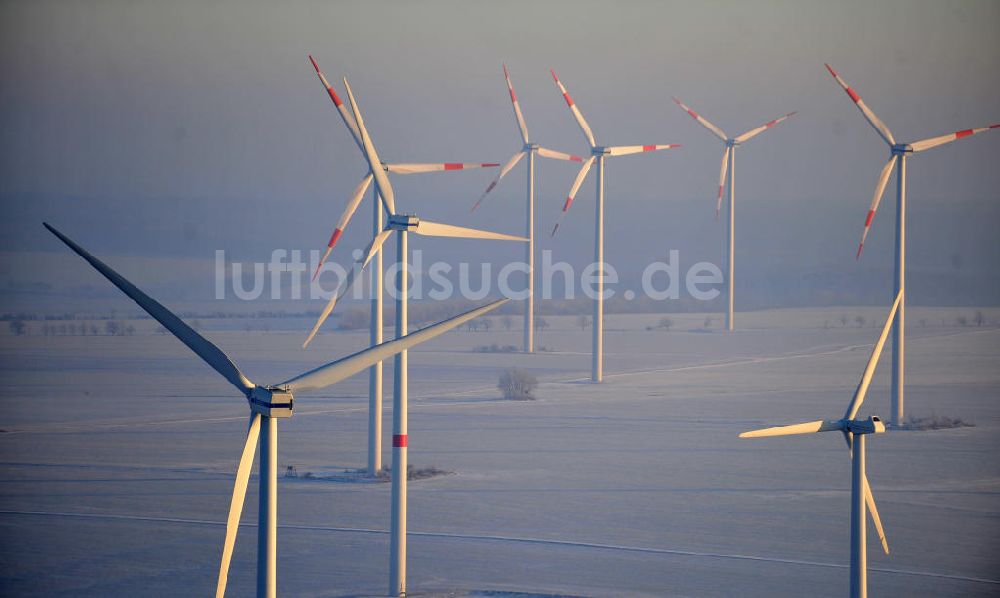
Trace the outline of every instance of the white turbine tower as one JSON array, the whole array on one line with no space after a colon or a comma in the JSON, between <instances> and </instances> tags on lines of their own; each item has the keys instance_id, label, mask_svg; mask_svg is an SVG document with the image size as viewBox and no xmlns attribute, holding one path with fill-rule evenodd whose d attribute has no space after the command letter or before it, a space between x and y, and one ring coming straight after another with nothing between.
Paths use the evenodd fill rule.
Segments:
<instances>
[{"instance_id":1,"label":"white turbine tower","mask_svg":"<svg viewBox=\"0 0 1000 598\"><path fill-rule=\"evenodd\" d=\"M728 137L726 133L690 108L675 97L673 101L693 118L716 136L724 143L726 148L722 157L717 198L716 219L718 219L721 209L727 175L729 172L729 183L727 261L728 272L726 281L727 295L726 329L730 331L734 330L734 253L735 225L734 207L735 195L735 151L738 146L768 129L796 114L796 112L789 113L733 138Z\"/></svg>"},{"instance_id":2,"label":"white turbine tower","mask_svg":"<svg viewBox=\"0 0 1000 598\"><path fill-rule=\"evenodd\" d=\"M526 242L527 238L432 222L396 212L393 189L384 170L378 167L381 163L349 85L345 77L344 82L367 161L372 171L377 191L388 214L388 224L376 234L365 250L363 255L325 307L306 341L306 346L312 340L338 301L348 291L356 277L393 232L397 232L397 263L396 335L401 338L408 333L408 232L426 236L501 240ZM405 349L396 355L394 366L392 491L390 546L390 596L405 595L407 473L408 419L408 357Z\"/></svg>"},{"instance_id":3,"label":"white turbine tower","mask_svg":"<svg viewBox=\"0 0 1000 598\"><path fill-rule=\"evenodd\" d=\"M879 338L874 347L853 397L843 418L839 420L822 420L745 432L740 434L741 438L765 437L803 434L828 431L842 431L852 456L851 522L850 594L852 598L864 598L867 594L867 551L865 521L867 509L870 513L884 551L888 554L888 547L865 471L865 435L885 432L885 427L878 417L871 416L866 419L857 419L857 414L865 397L897 310L902 308L902 294L897 294Z\"/></svg>"},{"instance_id":4,"label":"white turbine tower","mask_svg":"<svg viewBox=\"0 0 1000 598\"><path fill-rule=\"evenodd\" d=\"M827 63L826 68L859 109L869 123L890 148L890 158L881 171L871 204L866 216L863 231L856 258L860 259L865 240L894 166L897 172L897 200L896 221L894 294L900 296L901 300L893 333L892 400L892 426L902 425L904 414L905 342L905 260L906 166L907 154L919 152L992 129L999 128L1000 124L995 124L985 127L963 130L911 143L897 143L888 127L879 119L852 88Z\"/></svg>"},{"instance_id":5,"label":"white turbine tower","mask_svg":"<svg viewBox=\"0 0 1000 598\"><path fill-rule=\"evenodd\" d=\"M506 162L495 179L491 182L471 210L477 210L486 197L499 183L502 178L519 163L521 159L527 157L527 193L526 216L526 235L529 240L526 250L526 262L528 266L528 293L525 310L523 340L524 352L533 353L534 341L534 279L535 227L534 223L535 211L535 155L560 160L583 162L580 157L542 147L530 141L527 127L515 92L506 65L502 65L515 116L524 146Z\"/></svg>"},{"instance_id":6,"label":"white turbine tower","mask_svg":"<svg viewBox=\"0 0 1000 598\"><path fill-rule=\"evenodd\" d=\"M597 161L595 228L595 257L597 286L592 323L593 334L592 381L599 382L603 380L603 311L604 289L604 218L605 158L609 156L618 156L680 147L680 144L641 145L625 146L599 146L591 129L572 99L552 69L553 78L589 145L591 157L586 160L579 171L568 195L559 218L552 231L553 237L561 222L573 202L575 196L593 164Z\"/></svg>"},{"instance_id":7,"label":"white turbine tower","mask_svg":"<svg viewBox=\"0 0 1000 598\"><path fill-rule=\"evenodd\" d=\"M221 349L187 325L177 316L46 222L45 227L90 264L242 393L246 397L250 411L250 421L246 439L240 458L226 525L226 530L217 583L216 597L221 598L225 593L230 563L258 439L260 446L257 593L259 597L273 598L276 593L277 493L277 419L292 417L294 394L324 388L350 377L375 363L428 340L494 309L507 300L500 300L394 340L364 350L314 369L274 385L262 386L251 382Z\"/></svg>"},{"instance_id":8,"label":"white turbine tower","mask_svg":"<svg viewBox=\"0 0 1000 598\"><path fill-rule=\"evenodd\" d=\"M369 476L374 476L381 468L383 371L381 362L373 365L369 371L369 406L367 468ZM378 251L374 256L370 271L371 281L371 293L370 344L379 344L383 339L382 253ZM370 169L353 193L328 242L328 246L313 275L314 280L358 207L372 180ZM497 167L499 163L404 163L396 164L382 163L382 168L387 172L402 174L465 170L474 168ZM364 152L357 125L344 103L323 74L314 58L310 54L309 59L341 118L364 157ZM373 234L380 232L383 226L383 213L377 195L377 191L373 191Z\"/></svg>"}]
</instances>

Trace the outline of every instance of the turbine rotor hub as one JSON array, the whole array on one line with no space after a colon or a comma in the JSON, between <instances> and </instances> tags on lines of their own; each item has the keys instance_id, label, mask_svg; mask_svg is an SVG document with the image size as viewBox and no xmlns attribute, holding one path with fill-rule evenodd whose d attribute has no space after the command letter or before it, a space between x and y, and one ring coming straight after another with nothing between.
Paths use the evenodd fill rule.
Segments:
<instances>
[{"instance_id":1,"label":"turbine rotor hub","mask_svg":"<svg viewBox=\"0 0 1000 598\"><path fill-rule=\"evenodd\" d=\"M592 148L592 155L597 156L608 155L612 152L610 149L602 146L596 146Z\"/></svg>"},{"instance_id":2,"label":"turbine rotor hub","mask_svg":"<svg viewBox=\"0 0 1000 598\"><path fill-rule=\"evenodd\" d=\"M902 143L898 143L891 146L891 151L892 155L902 155L906 153L912 153L913 151L911 144Z\"/></svg>"},{"instance_id":3,"label":"turbine rotor hub","mask_svg":"<svg viewBox=\"0 0 1000 598\"><path fill-rule=\"evenodd\" d=\"M534 151L540 148L539 144L533 142L529 142L524 144L523 150L526 151Z\"/></svg>"}]
</instances>

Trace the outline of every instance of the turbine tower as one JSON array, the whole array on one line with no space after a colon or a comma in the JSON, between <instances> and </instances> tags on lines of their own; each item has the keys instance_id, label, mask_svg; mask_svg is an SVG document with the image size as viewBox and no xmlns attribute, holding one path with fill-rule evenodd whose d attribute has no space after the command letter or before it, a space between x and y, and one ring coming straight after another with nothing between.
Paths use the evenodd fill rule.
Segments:
<instances>
[{"instance_id":1,"label":"turbine tower","mask_svg":"<svg viewBox=\"0 0 1000 598\"><path fill-rule=\"evenodd\" d=\"M822 420L745 432L740 434L740 438L770 437L832 431L842 432L852 457L851 524L850 597L855 598L867 597L867 551L865 522L867 509L871 516L885 553L890 553L865 470L866 458L865 435L885 432L885 426L878 417L871 416L866 419L858 419L857 414L865 397L897 310L902 308L902 294L897 294L879 338L874 347L853 397L842 419L838 420Z\"/></svg>"},{"instance_id":2,"label":"turbine tower","mask_svg":"<svg viewBox=\"0 0 1000 598\"><path fill-rule=\"evenodd\" d=\"M373 476L381 469L382 407L383 376L382 362L373 365L369 371L369 406L367 466L369 476ZM383 305L382 286L383 266L381 251L375 253L371 269L370 343L374 345L383 342ZM372 180L370 169L354 191L331 236L324 254L313 275L315 279L359 205ZM499 163L406 163L396 164L382 163L382 168L387 172L405 174L462 170L487 167L498 167ZM342 120L364 157L364 151L356 123L341 99L324 75L313 57L309 54L309 59ZM377 191L373 191L372 205L373 209L373 234L377 234L383 228L383 213L377 195Z\"/></svg>"},{"instance_id":3,"label":"turbine tower","mask_svg":"<svg viewBox=\"0 0 1000 598\"><path fill-rule=\"evenodd\" d=\"M250 410L250 420L246 439L239 462L227 520L225 537L217 582L216 597L222 598L225 593L231 559L258 440L260 453L257 585L257 597L273 598L276 594L277 494L277 420L292 417L295 394L324 388L350 377L375 363L428 340L494 309L507 300L500 300L405 336L364 350L306 372L275 385L261 386L250 381L221 349L187 325L173 313L139 289L111 268L46 222L45 227L128 296L245 396Z\"/></svg>"},{"instance_id":4,"label":"turbine tower","mask_svg":"<svg viewBox=\"0 0 1000 598\"><path fill-rule=\"evenodd\" d=\"M894 294L902 297L893 332L892 405L891 425L896 426L902 425L904 418L905 342L905 260L906 166L907 154L917 153L992 129L999 128L1000 124L995 124L985 127L963 130L911 143L897 143L890 130L874 113L859 96L830 65L826 64L827 69L859 109L865 118L889 147L890 158L881 171L870 207L866 216L860 243L855 258L860 259L865 240L894 166L897 173L897 197L895 251Z\"/></svg>"},{"instance_id":5,"label":"turbine tower","mask_svg":"<svg viewBox=\"0 0 1000 598\"><path fill-rule=\"evenodd\" d=\"M507 173L516 166L521 159L527 157L527 180L526 235L529 240L526 249L526 262L528 266L528 293L525 309L523 340L524 353L534 352L534 281L535 227L534 223L535 213L535 156L570 161L583 162L580 157L542 147L530 141L527 127L505 63L503 69L515 116L524 146L506 162L495 179L491 182L471 210L476 211L487 196Z\"/></svg>"},{"instance_id":6,"label":"turbine tower","mask_svg":"<svg viewBox=\"0 0 1000 598\"><path fill-rule=\"evenodd\" d=\"M719 218L728 170L729 176L729 192L727 233L727 277L726 281L727 293L726 329L731 332L734 328L734 263L735 217L734 212L735 190L735 151L738 146L797 113L792 112L773 120L733 138L728 137L723 131L680 101L675 97L673 101L699 123L711 132L725 144L725 150L722 157L717 198L716 219Z\"/></svg>"},{"instance_id":7,"label":"turbine tower","mask_svg":"<svg viewBox=\"0 0 1000 598\"><path fill-rule=\"evenodd\" d=\"M304 344L305 347L314 337L338 301L349 289L357 275L368 263L393 232L397 234L397 261L396 335L400 338L408 333L408 232L426 236L501 240L527 242L526 238L432 222L396 212L394 193L385 171L378 167L381 163L346 77L344 81L354 120L357 124L365 155L371 169L378 194L388 215L388 224L374 236L356 265L326 305ZM408 420L408 356L405 350L397 353L394 364L392 494L390 542L390 596L405 595L407 474Z\"/></svg>"},{"instance_id":8,"label":"turbine tower","mask_svg":"<svg viewBox=\"0 0 1000 598\"><path fill-rule=\"evenodd\" d=\"M595 253L594 262L597 268L597 289L594 305L593 318L592 381L601 382L603 378L603 311L604 289L604 222L605 158L609 156L618 156L680 147L680 144L641 145L625 146L599 146L588 124L566 89L552 70L551 74L573 116L584 135L591 151L591 157L584 162L576 177L552 232L553 237L571 205L577 192L595 161L597 161L595 227Z\"/></svg>"}]
</instances>

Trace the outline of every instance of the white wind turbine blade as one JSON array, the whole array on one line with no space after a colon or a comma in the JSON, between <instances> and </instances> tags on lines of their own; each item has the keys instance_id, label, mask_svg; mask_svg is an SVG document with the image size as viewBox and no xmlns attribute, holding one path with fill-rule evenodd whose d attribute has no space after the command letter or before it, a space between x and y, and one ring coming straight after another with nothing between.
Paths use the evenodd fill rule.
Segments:
<instances>
[{"instance_id":1,"label":"white wind turbine blade","mask_svg":"<svg viewBox=\"0 0 1000 598\"><path fill-rule=\"evenodd\" d=\"M358 128L352 116L337 93L332 87L320 69L317 63L310 54L309 59L313 65L319 79L326 89L329 96L335 105L345 125L348 129L359 148L364 152L363 146Z\"/></svg>"},{"instance_id":2,"label":"white wind turbine blade","mask_svg":"<svg viewBox=\"0 0 1000 598\"><path fill-rule=\"evenodd\" d=\"M909 144L913 152L918 152L933 148L962 138L967 137L996 128L1000 128L1000 124L993 124L989 126L964 130L954 132L949 134L919 141Z\"/></svg>"},{"instance_id":3,"label":"white wind turbine blade","mask_svg":"<svg viewBox=\"0 0 1000 598\"><path fill-rule=\"evenodd\" d=\"M596 157L590 156L583 164L576 177L565 202L560 215L552 231L551 236L554 236L567 212L573 202L574 198L587 175Z\"/></svg>"},{"instance_id":4,"label":"white wind turbine blade","mask_svg":"<svg viewBox=\"0 0 1000 598\"><path fill-rule=\"evenodd\" d=\"M513 155L504 165L494 180L491 182L471 209L473 212L477 210L486 197L499 183L502 178L525 156L526 152L524 151L520 151Z\"/></svg>"},{"instance_id":5,"label":"white wind turbine blade","mask_svg":"<svg viewBox=\"0 0 1000 598\"><path fill-rule=\"evenodd\" d=\"M860 97L838 74L828 63L825 66L838 83L857 106L869 123L890 147L896 143L892 134L888 127L876 116Z\"/></svg>"},{"instance_id":6,"label":"white wind turbine blade","mask_svg":"<svg viewBox=\"0 0 1000 598\"><path fill-rule=\"evenodd\" d=\"M864 479L864 487L865 499L868 509L870 515L885 554L889 555L889 549L886 536L882 524L869 482L866 475Z\"/></svg>"},{"instance_id":7,"label":"white wind turbine blade","mask_svg":"<svg viewBox=\"0 0 1000 598\"><path fill-rule=\"evenodd\" d=\"M742 143L756 136L762 132L780 123L798 113L794 111L778 118L768 122L761 126L746 132L736 137L734 141L737 143Z\"/></svg>"},{"instance_id":8,"label":"white wind turbine blade","mask_svg":"<svg viewBox=\"0 0 1000 598\"><path fill-rule=\"evenodd\" d=\"M286 388L294 393L321 389L345 379L364 370L375 363L385 360L402 351L429 340L468 321L486 313L507 302L507 299L501 299L393 340L382 343L341 359L322 366L281 383L277 386Z\"/></svg>"},{"instance_id":9,"label":"white wind turbine blade","mask_svg":"<svg viewBox=\"0 0 1000 598\"><path fill-rule=\"evenodd\" d=\"M841 421L832 421L818 420L815 421L783 426L773 427L744 432L738 435L741 438L753 438L805 434L829 431L842 431L844 426Z\"/></svg>"},{"instance_id":10,"label":"white wind turbine blade","mask_svg":"<svg viewBox=\"0 0 1000 598\"><path fill-rule=\"evenodd\" d=\"M395 214L394 193L380 159L365 126L361 113L348 82L345 76L344 81L354 118L359 130L362 142L362 146L371 171L372 171L378 190L386 209L389 214Z\"/></svg>"},{"instance_id":11,"label":"white wind turbine blade","mask_svg":"<svg viewBox=\"0 0 1000 598\"><path fill-rule=\"evenodd\" d=\"M721 207L723 199L727 172L729 163L730 153L733 149L731 146L727 146L722 158L719 180L717 199L716 220L718 220L721 212Z\"/></svg>"},{"instance_id":12,"label":"white wind turbine blade","mask_svg":"<svg viewBox=\"0 0 1000 598\"><path fill-rule=\"evenodd\" d=\"M216 598L223 598L226 589L230 564L241 516L260 429L261 417L259 413L252 413L246 440L239 462L226 527L226 532L217 583Z\"/></svg>"},{"instance_id":13,"label":"white wind turbine blade","mask_svg":"<svg viewBox=\"0 0 1000 598\"><path fill-rule=\"evenodd\" d=\"M887 339L902 298L902 290L897 295L890 311L887 317L880 335L873 349L853 398L845 413L844 420L850 420L854 419L863 402L880 357L882 350Z\"/></svg>"},{"instance_id":14,"label":"white wind turbine blade","mask_svg":"<svg viewBox=\"0 0 1000 598\"><path fill-rule=\"evenodd\" d=\"M540 156L548 158L568 161L583 162L582 158L578 156L566 153L557 151L542 147L538 147L536 151Z\"/></svg>"},{"instance_id":15,"label":"white wind turbine blade","mask_svg":"<svg viewBox=\"0 0 1000 598\"><path fill-rule=\"evenodd\" d=\"M400 163L385 165L385 169L389 172L400 174L411 174L460 170L498 167L500 163Z\"/></svg>"},{"instance_id":16,"label":"white wind turbine blade","mask_svg":"<svg viewBox=\"0 0 1000 598\"><path fill-rule=\"evenodd\" d=\"M245 395L249 394L254 385L238 368L230 358L214 344L187 325L171 311L147 295L107 265L47 223L43 223L45 227L70 248L84 259L189 348L211 367Z\"/></svg>"},{"instance_id":17,"label":"white wind turbine blade","mask_svg":"<svg viewBox=\"0 0 1000 598\"><path fill-rule=\"evenodd\" d=\"M329 240L327 249L320 260L311 280L315 280L321 269L343 232L350 220L352 218L372 181L373 177L370 171L361 181L354 191L345 208Z\"/></svg>"},{"instance_id":18,"label":"white wind turbine blade","mask_svg":"<svg viewBox=\"0 0 1000 598\"><path fill-rule=\"evenodd\" d=\"M872 223L874 217L893 169L898 159L898 155L893 155L883 168L880 174L870 207L867 213L862 235L856 255L856 259L860 259L864 244Z\"/></svg>"},{"instance_id":19,"label":"white wind turbine blade","mask_svg":"<svg viewBox=\"0 0 1000 598\"><path fill-rule=\"evenodd\" d=\"M379 232L366 248L362 259L358 260L348 273L346 278L327 303L303 344L305 349L313 339L337 303L347 292L352 286L356 277L368 264L374 255L381 247L391 234L391 230L384 230Z\"/></svg>"},{"instance_id":20,"label":"white wind turbine blade","mask_svg":"<svg viewBox=\"0 0 1000 598\"><path fill-rule=\"evenodd\" d=\"M416 227L410 231L423 236L494 240L500 240L526 242L530 239L524 237L445 224L433 222L425 220L420 220Z\"/></svg>"},{"instance_id":21,"label":"white wind turbine blade","mask_svg":"<svg viewBox=\"0 0 1000 598\"><path fill-rule=\"evenodd\" d=\"M522 140L524 144L529 143L529 136L526 124L517 99L509 74L506 64L504 64L503 69L514 112L519 128Z\"/></svg>"},{"instance_id":22,"label":"white wind turbine blade","mask_svg":"<svg viewBox=\"0 0 1000 598\"><path fill-rule=\"evenodd\" d=\"M659 145L644 145L622 146L611 146L606 148L608 151L610 156L621 156L639 153L678 148L681 144L661 144Z\"/></svg>"},{"instance_id":23,"label":"white wind turbine blade","mask_svg":"<svg viewBox=\"0 0 1000 598\"><path fill-rule=\"evenodd\" d=\"M554 71L550 69L552 75L577 123L591 147L596 147L596 142L591 129L572 99L564 86L558 78Z\"/></svg>"},{"instance_id":24,"label":"white wind turbine blade","mask_svg":"<svg viewBox=\"0 0 1000 598\"><path fill-rule=\"evenodd\" d=\"M681 102L678 98L674 97L673 100L680 108L684 110L694 119L718 137L721 141L728 141L727 135L719 128Z\"/></svg>"}]
</instances>

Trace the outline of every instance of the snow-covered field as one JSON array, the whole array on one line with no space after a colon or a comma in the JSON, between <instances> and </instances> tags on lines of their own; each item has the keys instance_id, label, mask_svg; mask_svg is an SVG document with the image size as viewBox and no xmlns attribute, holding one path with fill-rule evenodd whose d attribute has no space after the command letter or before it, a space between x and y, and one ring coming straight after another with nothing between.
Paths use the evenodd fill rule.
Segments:
<instances>
[{"instance_id":1,"label":"snow-covered field","mask_svg":"<svg viewBox=\"0 0 1000 598\"><path fill-rule=\"evenodd\" d=\"M878 331L871 327L887 308L764 311L740 315L738 332L702 331L704 315L675 315L673 329L646 331L660 316L608 316L605 384L588 383L590 331L577 328L573 317L553 318L538 342L554 350L534 355L472 353L476 344L519 344L518 329L451 333L411 353L410 462L457 473L410 483L408 588L411 595L511 592L597 596L841 596L847 593L850 461L839 434L746 440L736 438L743 429L842 416ZM235 466L248 415L242 398L170 336L140 334L129 337L0 337L2 425L0 440L0 595L195 596L213 592ZM907 411L964 418L976 427L923 432L895 431L869 439L868 471L893 553L886 557L869 534L869 586L872 596L963 596L1000 594L1000 328L952 325L965 310L912 308L908 314ZM304 480L305 471L321 475L365 466L367 375L360 375L322 394L296 397L296 414L279 425L279 471L294 464L301 477L279 480L278 593L299 596L383 595L387 591L389 484ZM216 331L206 322L206 331L254 381L270 383L365 346L364 333L326 333L304 352L301 332ZM231 595L251 595L255 585L256 483L252 480L230 578ZM495 385L500 370L511 365L531 369L542 380L534 402L500 401ZM862 413L889 416L887 350ZM391 406L391 369L387 374L386 405ZM864 328L853 323L857 313L867 316ZM391 412L386 408L385 431L391 435Z\"/></svg>"}]
</instances>

